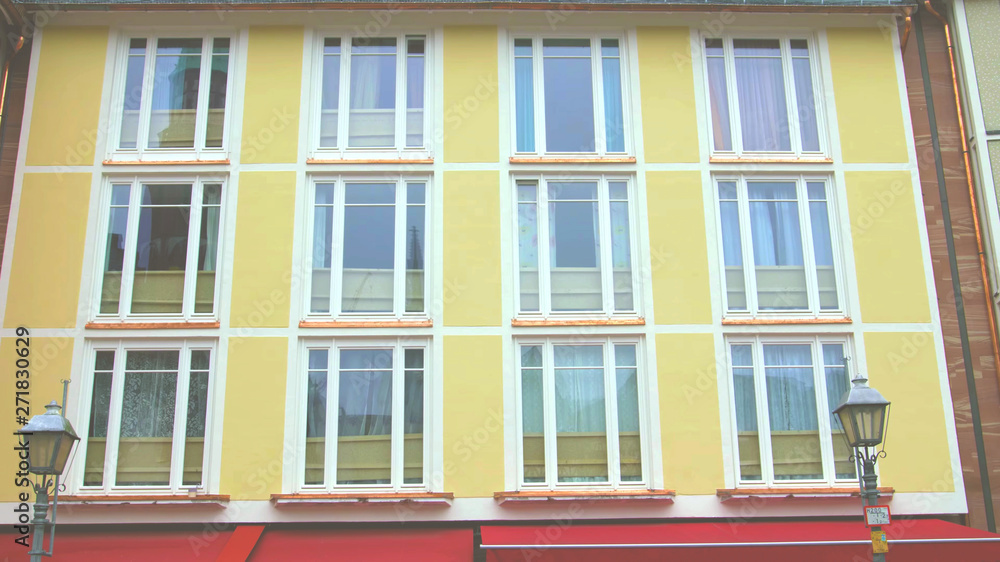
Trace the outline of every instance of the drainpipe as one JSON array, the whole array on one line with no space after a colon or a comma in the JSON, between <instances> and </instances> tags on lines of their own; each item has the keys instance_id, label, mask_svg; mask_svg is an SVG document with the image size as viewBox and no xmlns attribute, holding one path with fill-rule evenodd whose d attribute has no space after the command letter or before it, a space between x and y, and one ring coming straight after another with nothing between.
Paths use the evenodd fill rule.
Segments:
<instances>
[{"instance_id":1,"label":"drainpipe","mask_svg":"<svg viewBox=\"0 0 1000 562\"><path fill-rule=\"evenodd\" d=\"M916 12L914 23L925 98L935 163L953 290L963 354L963 360L970 400L970 407L988 530L995 533L996 529L988 466L986 460L984 439L967 326L963 296L956 255L948 195L946 186L931 83L920 14ZM974 224L976 230L980 262L990 319L994 353L996 359L997 342L995 335L995 322L988 286L974 194L971 194ZM967 177L971 189L968 154L960 105L959 108L959 125L966 165ZM950 54L952 53L948 24L943 21ZM952 56L952 76L958 104L953 58ZM929 0L925 0L925 6L930 13L936 14L930 6Z\"/></svg>"}]
</instances>

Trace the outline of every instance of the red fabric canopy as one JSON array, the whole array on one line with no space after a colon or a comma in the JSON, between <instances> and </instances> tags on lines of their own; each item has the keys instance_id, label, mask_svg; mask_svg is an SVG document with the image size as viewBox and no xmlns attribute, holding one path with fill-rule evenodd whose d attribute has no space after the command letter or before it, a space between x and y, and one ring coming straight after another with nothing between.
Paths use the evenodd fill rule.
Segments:
<instances>
[{"instance_id":1,"label":"red fabric canopy","mask_svg":"<svg viewBox=\"0 0 1000 562\"><path fill-rule=\"evenodd\" d=\"M209 526L194 527L184 529L148 530L136 530L124 524L114 527L102 526L98 528L58 524L52 561L95 562L156 562L215 561L229 540L232 531L217 532ZM28 560L28 548L13 543L14 536L5 533L0 551L0 560Z\"/></svg>"},{"instance_id":2,"label":"red fabric canopy","mask_svg":"<svg viewBox=\"0 0 1000 562\"><path fill-rule=\"evenodd\" d=\"M557 522L543 526L482 526L482 542L489 562L639 562L669 560L673 562L709 562L713 561L770 562L777 560L807 560L811 562L840 562L871 559L871 533L862 522L827 521L753 522L733 520L728 522L694 523L591 525ZM952 560L966 562L1000 562L1000 535L937 520L898 520L884 529L891 545L886 561L914 562ZM946 539L989 539L983 542L954 542ZM788 545L752 543L805 543Z\"/></svg>"},{"instance_id":3,"label":"red fabric canopy","mask_svg":"<svg viewBox=\"0 0 1000 562\"><path fill-rule=\"evenodd\" d=\"M331 530L320 528L283 530L268 528L262 535L247 562L265 562L295 560L322 560L384 562L471 562L473 555L472 529L343 529Z\"/></svg>"}]
</instances>

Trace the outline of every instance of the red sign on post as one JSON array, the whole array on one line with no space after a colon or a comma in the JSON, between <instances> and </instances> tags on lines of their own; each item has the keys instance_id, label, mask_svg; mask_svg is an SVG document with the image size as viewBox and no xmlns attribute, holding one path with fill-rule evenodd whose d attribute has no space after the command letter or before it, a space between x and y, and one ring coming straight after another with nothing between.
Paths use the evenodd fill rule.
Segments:
<instances>
[{"instance_id":1,"label":"red sign on post","mask_svg":"<svg viewBox=\"0 0 1000 562\"><path fill-rule=\"evenodd\" d=\"M865 513L866 525L870 527L875 526L880 526L889 525L891 522L891 516L889 506L885 505L880 505L876 506L865 506Z\"/></svg>"}]
</instances>

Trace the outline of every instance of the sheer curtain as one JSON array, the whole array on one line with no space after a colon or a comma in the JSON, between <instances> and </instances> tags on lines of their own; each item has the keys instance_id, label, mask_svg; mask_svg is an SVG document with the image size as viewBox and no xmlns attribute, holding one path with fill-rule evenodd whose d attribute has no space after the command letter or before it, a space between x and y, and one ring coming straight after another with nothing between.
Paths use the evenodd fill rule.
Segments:
<instances>
[{"instance_id":1,"label":"sheer curtain","mask_svg":"<svg viewBox=\"0 0 1000 562\"><path fill-rule=\"evenodd\" d=\"M808 300L802 243L795 183L789 182L753 182L748 184L749 206L758 297L758 306L762 309L797 309L808 308Z\"/></svg>"},{"instance_id":2,"label":"sheer curtain","mask_svg":"<svg viewBox=\"0 0 1000 562\"><path fill-rule=\"evenodd\" d=\"M382 147L393 146L395 142L395 110L396 72L396 40L392 38L383 38L373 39L353 39L350 63L351 69L349 131L349 147Z\"/></svg>"},{"instance_id":3,"label":"sheer curtain","mask_svg":"<svg viewBox=\"0 0 1000 562\"><path fill-rule=\"evenodd\" d=\"M176 406L179 350L160 351L127 351L126 359L117 465L116 483L120 485L165 485L169 483Z\"/></svg>"},{"instance_id":4,"label":"sheer curtain","mask_svg":"<svg viewBox=\"0 0 1000 562\"><path fill-rule=\"evenodd\" d=\"M778 40L735 39L734 43L736 79L744 150L770 152L791 150L789 132L789 126L780 45Z\"/></svg>"},{"instance_id":5,"label":"sheer curtain","mask_svg":"<svg viewBox=\"0 0 1000 562\"><path fill-rule=\"evenodd\" d=\"M764 368L775 480L817 479L823 476L817 412L815 380L811 344L763 345Z\"/></svg>"},{"instance_id":6,"label":"sheer curtain","mask_svg":"<svg viewBox=\"0 0 1000 562\"><path fill-rule=\"evenodd\" d=\"M558 465L558 479L562 482L584 482L607 481L607 431L606 426L603 346L569 346L555 345L553 349L554 361L556 430ZM605 463L599 464L602 459Z\"/></svg>"},{"instance_id":7,"label":"sheer curtain","mask_svg":"<svg viewBox=\"0 0 1000 562\"><path fill-rule=\"evenodd\" d=\"M390 484L392 398L392 350L382 349L341 349L340 354L339 380L337 484Z\"/></svg>"}]
</instances>

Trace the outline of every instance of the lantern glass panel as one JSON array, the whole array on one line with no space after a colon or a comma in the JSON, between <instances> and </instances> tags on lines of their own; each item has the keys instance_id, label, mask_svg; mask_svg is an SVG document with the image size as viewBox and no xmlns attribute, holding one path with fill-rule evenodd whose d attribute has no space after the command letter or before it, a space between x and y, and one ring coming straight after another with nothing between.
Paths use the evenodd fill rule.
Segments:
<instances>
[{"instance_id":1,"label":"lantern glass panel","mask_svg":"<svg viewBox=\"0 0 1000 562\"><path fill-rule=\"evenodd\" d=\"M53 468L55 474L62 474L64 470L73 447L75 443L78 439L64 433L60 435L60 438Z\"/></svg>"},{"instance_id":2,"label":"lantern glass panel","mask_svg":"<svg viewBox=\"0 0 1000 562\"><path fill-rule=\"evenodd\" d=\"M48 432L35 432L28 437L29 445L29 459L31 467L30 471L34 473L43 474L50 474L52 471L53 458L59 435Z\"/></svg>"}]
</instances>

